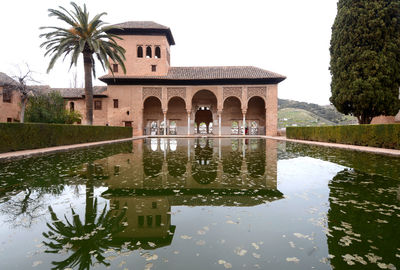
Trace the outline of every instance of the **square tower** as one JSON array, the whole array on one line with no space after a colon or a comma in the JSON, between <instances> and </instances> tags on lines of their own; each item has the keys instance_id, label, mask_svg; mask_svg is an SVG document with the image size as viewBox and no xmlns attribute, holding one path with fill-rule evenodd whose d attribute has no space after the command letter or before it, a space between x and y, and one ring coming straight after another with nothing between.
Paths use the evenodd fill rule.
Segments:
<instances>
[{"instance_id":1,"label":"square tower","mask_svg":"<svg viewBox=\"0 0 400 270\"><path fill-rule=\"evenodd\" d=\"M106 32L117 35L123 39L121 40L116 39L117 43L126 50L125 57L126 76L146 76L166 76L170 66L170 46L175 44L170 28L151 21L130 21L114 25ZM122 69L115 63L111 64L115 76L118 77L124 76ZM108 73L111 74L111 69Z\"/></svg>"}]
</instances>

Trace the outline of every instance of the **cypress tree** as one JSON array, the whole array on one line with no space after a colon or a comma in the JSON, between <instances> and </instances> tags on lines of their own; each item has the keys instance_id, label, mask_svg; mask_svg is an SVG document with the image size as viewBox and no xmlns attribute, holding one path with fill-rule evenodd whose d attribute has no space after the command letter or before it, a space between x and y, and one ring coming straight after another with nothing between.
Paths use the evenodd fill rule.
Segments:
<instances>
[{"instance_id":1,"label":"cypress tree","mask_svg":"<svg viewBox=\"0 0 400 270\"><path fill-rule=\"evenodd\" d=\"M381 115L395 115L400 109L399 91L400 81L400 0L339 0L337 5L338 11L332 29L330 53L331 57L330 70L332 76L331 89L332 95L330 100L339 112L356 116L360 124L369 124L373 117Z\"/></svg>"}]
</instances>

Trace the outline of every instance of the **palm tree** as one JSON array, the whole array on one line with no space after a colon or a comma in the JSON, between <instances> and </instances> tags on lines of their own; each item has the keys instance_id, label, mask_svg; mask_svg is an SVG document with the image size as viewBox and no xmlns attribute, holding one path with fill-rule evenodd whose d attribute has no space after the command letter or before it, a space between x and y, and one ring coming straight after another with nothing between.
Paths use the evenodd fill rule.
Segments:
<instances>
[{"instance_id":1,"label":"palm tree","mask_svg":"<svg viewBox=\"0 0 400 270\"><path fill-rule=\"evenodd\" d=\"M71 54L70 68L74 65L76 66L80 54L83 54L85 81L86 120L88 125L92 125L93 119L93 97L92 74L96 78L95 69L95 63L93 55L94 53L105 71L106 66L114 75L109 59L120 65L126 74L126 69L124 64L125 56L125 49L118 45L115 39L123 39L115 34L108 33L109 30L116 27L110 26L105 26L106 23L101 20L101 16L106 15L104 12L96 15L90 21L89 14L84 4L83 9L73 2L70 2L74 9L69 11L60 6L59 10L49 9L49 16L54 16L58 19L68 24L68 28L46 26L39 29L47 29L50 31L39 36L48 39L40 45L46 48L45 56L49 55L51 58L47 71L48 72L52 69L57 59L64 55L64 58Z\"/></svg>"}]
</instances>

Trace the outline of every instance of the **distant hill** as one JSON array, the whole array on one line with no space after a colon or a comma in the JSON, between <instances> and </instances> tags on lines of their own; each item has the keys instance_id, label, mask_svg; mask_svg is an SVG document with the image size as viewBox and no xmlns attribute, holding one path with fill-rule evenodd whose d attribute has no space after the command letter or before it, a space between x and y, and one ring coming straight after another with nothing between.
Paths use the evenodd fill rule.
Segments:
<instances>
[{"instance_id":1,"label":"distant hill","mask_svg":"<svg viewBox=\"0 0 400 270\"><path fill-rule=\"evenodd\" d=\"M283 99L278 99L278 125L280 129L287 126L308 126L331 125L337 125L356 124L357 122L356 118L351 116L347 116L338 112L332 105L321 106L321 105L310 103L296 101Z\"/></svg>"}]
</instances>

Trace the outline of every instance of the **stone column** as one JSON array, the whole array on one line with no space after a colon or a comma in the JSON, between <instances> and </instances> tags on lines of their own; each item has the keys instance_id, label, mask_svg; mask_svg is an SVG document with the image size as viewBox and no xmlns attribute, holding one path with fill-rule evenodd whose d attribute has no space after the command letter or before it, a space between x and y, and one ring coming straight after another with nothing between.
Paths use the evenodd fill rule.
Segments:
<instances>
[{"instance_id":1,"label":"stone column","mask_svg":"<svg viewBox=\"0 0 400 270\"><path fill-rule=\"evenodd\" d=\"M190 122L191 118L190 120L191 116L190 118L191 112L192 111L187 111L187 130L188 128L187 132L187 136L188 135L192 134L190 132L191 127L190 126Z\"/></svg>"},{"instance_id":2,"label":"stone column","mask_svg":"<svg viewBox=\"0 0 400 270\"><path fill-rule=\"evenodd\" d=\"M222 111L218 111L218 126L219 130L218 131L218 135L221 136L222 124Z\"/></svg>"},{"instance_id":3,"label":"stone column","mask_svg":"<svg viewBox=\"0 0 400 270\"><path fill-rule=\"evenodd\" d=\"M167 111L163 111L164 117L164 135L167 135L167 124L166 119Z\"/></svg>"},{"instance_id":4,"label":"stone column","mask_svg":"<svg viewBox=\"0 0 400 270\"><path fill-rule=\"evenodd\" d=\"M242 124L243 128L242 135L245 135L245 129L246 117L246 113L247 111L246 110L242 110L243 118L243 123Z\"/></svg>"}]
</instances>

